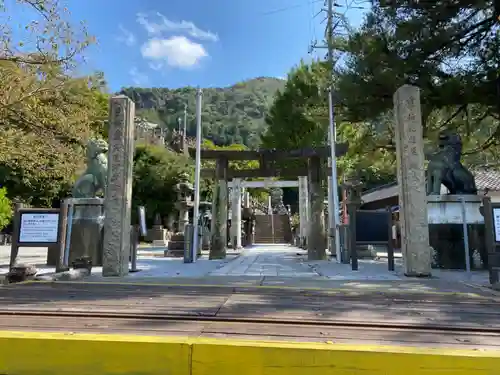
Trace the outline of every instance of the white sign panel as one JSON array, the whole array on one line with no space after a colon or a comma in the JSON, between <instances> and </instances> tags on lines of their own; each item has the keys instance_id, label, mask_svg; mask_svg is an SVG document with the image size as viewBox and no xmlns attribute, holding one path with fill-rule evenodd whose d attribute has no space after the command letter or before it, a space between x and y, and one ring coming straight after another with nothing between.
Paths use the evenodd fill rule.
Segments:
<instances>
[{"instance_id":1,"label":"white sign panel","mask_svg":"<svg viewBox=\"0 0 500 375\"><path fill-rule=\"evenodd\" d=\"M495 236L495 240L496 242L500 242L500 208L493 208L493 224Z\"/></svg>"},{"instance_id":2,"label":"white sign panel","mask_svg":"<svg viewBox=\"0 0 500 375\"><path fill-rule=\"evenodd\" d=\"M139 219L142 236L146 236L147 234L146 219L145 208L144 206L139 206Z\"/></svg>"},{"instance_id":3,"label":"white sign panel","mask_svg":"<svg viewBox=\"0 0 500 375\"><path fill-rule=\"evenodd\" d=\"M59 213L21 213L19 241L21 243L56 243L58 239Z\"/></svg>"}]
</instances>

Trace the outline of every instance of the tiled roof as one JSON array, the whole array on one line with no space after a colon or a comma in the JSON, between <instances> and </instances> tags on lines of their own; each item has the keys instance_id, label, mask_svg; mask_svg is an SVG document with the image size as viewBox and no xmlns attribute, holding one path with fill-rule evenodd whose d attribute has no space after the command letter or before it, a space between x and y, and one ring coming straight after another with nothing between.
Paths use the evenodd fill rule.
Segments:
<instances>
[{"instance_id":1,"label":"tiled roof","mask_svg":"<svg viewBox=\"0 0 500 375\"><path fill-rule=\"evenodd\" d=\"M496 191L500 191L500 172L495 170L482 170L473 172L478 190L484 190L486 189Z\"/></svg>"},{"instance_id":2,"label":"tiled roof","mask_svg":"<svg viewBox=\"0 0 500 375\"><path fill-rule=\"evenodd\" d=\"M476 185L479 191L483 191L487 189L491 191L500 191L500 172L495 170L478 170L473 172L475 179ZM390 184L384 185L377 188L366 191L362 197L363 202L367 203L381 200L395 196L398 194L398 186L396 182Z\"/></svg>"}]
</instances>

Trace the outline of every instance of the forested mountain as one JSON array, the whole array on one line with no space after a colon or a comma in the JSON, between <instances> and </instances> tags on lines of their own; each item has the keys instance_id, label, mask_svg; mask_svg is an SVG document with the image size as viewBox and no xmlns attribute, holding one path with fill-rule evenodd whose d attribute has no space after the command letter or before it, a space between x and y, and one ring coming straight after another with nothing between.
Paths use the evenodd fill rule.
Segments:
<instances>
[{"instance_id":1,"label":"forested mountain","mask_svg":"<svg viewBox=\"0 0 500 375\"><path fill-rule=\"evenodd\" d=\"M209 88L203 89L203 99L202 116L204 137L211 140L218 145L243 144L253 148L260 145L260 136L266 129L264 118L277 90L281 90L284 86L284 80L273 78L260 77L235 84L229 87L221 88ZM170 129L177 128L179 119L183 120L185 102L188 107L188 135L195 136L195 88L187 87L178 89L158 88L144 88L130 87L121 89L121 94L127 95L135 102L137 114L153 122Z\"/></svg>"}]
</instances>

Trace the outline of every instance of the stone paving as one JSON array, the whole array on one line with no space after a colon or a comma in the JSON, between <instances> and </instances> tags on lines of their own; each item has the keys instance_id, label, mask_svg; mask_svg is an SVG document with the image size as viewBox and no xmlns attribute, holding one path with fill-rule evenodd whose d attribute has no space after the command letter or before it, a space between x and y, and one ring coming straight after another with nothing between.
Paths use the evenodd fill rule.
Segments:
<instances>
[{"instance_id":1,"label":"stone paving","mask_svg":"<svg viewBox=\"0 0 500 375\"><path fill-rule=\"evenodd\" d=\"M323 277L306 263L302 257L303 251L294 247L283 245L263 245L243 250L239 258L217 269L209 274L211 276L274 276L287 277L310 278L316 279Z\"/></svg>"},{"instance_id":2,"label":"stone paving","mask_svg":"<svg viewBox=\"0 0 500 375\"><path fill-rule=\"evenodd\" d=\"M94 268L89 281L107 281L161 283L173 283L231 285L251 285L321 287L332 287L351 284L355 282L368 282L374 285L378 282L415 282L416 280L407 278L402 274L401 259L396 259L396 270L392 272L388 271L386 259L370 260L359 260L359 271L352 271L350 264L339 264L334 260L308 262L306 251L289 245L259 245L242 250L240 253L230 252L225 260L208 261L208 254L204 254L195 264L184 264L182 259L176 259L159 257L164 251L145 246L139 250L138 267L141 271L122 278L102 278L100 266ZM489 286L488 272L473 272L469 275L461 271L433 270L433 282L437 280L460 284L473 284L479 286ZM37 265L40 274L52 273L55 269L44 266L47 250L38 248L21 248L19 262ZM1 246L0 251L0 275L8 273L10 246Z\"/></svg>"}]
</instances>

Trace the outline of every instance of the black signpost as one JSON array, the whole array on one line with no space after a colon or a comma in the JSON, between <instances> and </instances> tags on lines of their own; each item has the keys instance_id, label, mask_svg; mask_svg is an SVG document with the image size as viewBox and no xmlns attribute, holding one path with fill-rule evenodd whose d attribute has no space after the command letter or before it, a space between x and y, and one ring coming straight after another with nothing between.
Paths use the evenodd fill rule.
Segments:
<instances>
[{"instance_id":1,"label":"black signpost","mask_svg":"<svg viewBox=\"0 0 500 375\"><path fill-rule=\"evenodd\" d=\"M63 254L65 239L67 216L67 206L63 204L60 208L26 208L21 204L16 204L13 221L13 237L11 247L10 262L9 266L11 270L16 262L20 247L47 247L57 245L60 251L59 254ZM61 256L59 256L56 268L60 268L62 261Z\"/></svg>"},{"instance_id":2,"label":"black signpost","mask_svg":"<svg viewBox=\"0 0 500 375\"><path fill-rule=\"evenodd\" d=\"M483 213L485 225L485 240L488 256L489 278L492 285L500 282L500 207L500 203L492 203L489 197L483 197Z\"/></svg>"}]
</instances>

